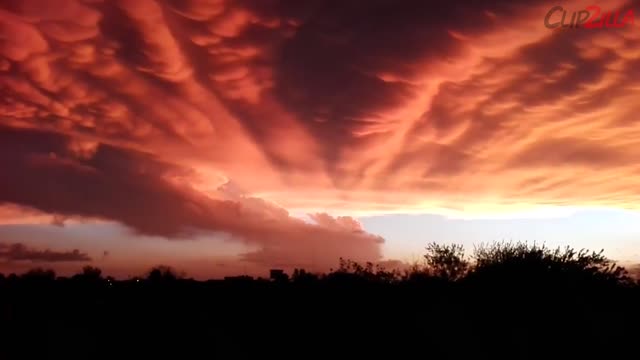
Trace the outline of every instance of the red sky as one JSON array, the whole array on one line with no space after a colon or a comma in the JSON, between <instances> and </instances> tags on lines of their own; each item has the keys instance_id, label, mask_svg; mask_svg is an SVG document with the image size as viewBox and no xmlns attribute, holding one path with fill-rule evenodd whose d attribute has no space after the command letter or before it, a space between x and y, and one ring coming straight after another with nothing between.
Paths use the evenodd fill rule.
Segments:
<instances>
[{"instance_id":1,"label":"red sky","mask_svg":"<svg viewBox=\"0 0 640 360\"><path fill-rule=\"evenodd\" d=\"M615 29L547 29L543 17L557 2L477 1L462 3L450 1L151 1L14 0L0 2L0 223L37 226L52 223L120 224L130 230L129 241L146 236L162 241L185 241L211 233L221 234L248 248L228 258L229 265L254 267L333 266L339 256L365 261L380 261L385 238L366 232L354 217L370 214L463 212L469 216L526 211L548 206L638 208L640 203L640 101L640 31L637 24ZM47 248L21 248L5 233L0 258L16 262L15 254L42 259ZM637 2L598 1L604 11L640 9ZM103 250L89 244L75 255L89 254L95 261ZM571 13L594 3L574 0L563 6ZM74 250L60 240L58 260Z\"/></svg>"}]
</instances>

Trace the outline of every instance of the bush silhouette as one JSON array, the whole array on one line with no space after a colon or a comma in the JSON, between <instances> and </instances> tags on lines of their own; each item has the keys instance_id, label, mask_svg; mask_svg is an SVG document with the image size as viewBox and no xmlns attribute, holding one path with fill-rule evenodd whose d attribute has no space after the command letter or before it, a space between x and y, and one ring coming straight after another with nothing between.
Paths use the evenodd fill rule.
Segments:
<instances>
[{"instance_id":1,"label":"bush silhouette","mask_svg":"<svg viewBox=\"0 0 640 360\"><path fill-rule=\"evenodd\" d=\"M339 258L339 267L336 271L331 271L326 277L331 280L350 280L354 281L390 283L400 279L400 272L397 270L386 270L383 266L369 262L362 265L357 262L347 259Z\"/></svg>"},{"instance_id":2,"label":"bush silhouette","mask_svg":"<svg viewBox=\"0 0 640 360\"><path fill-rule=\"evenodd\" d=\"M183 277L183 274L178 273L175 269L169 266L161 265L153 268L148 272L147 279L152 282L161 282L174 281L179 279Z\"/></svg>"},{"instance_id":3,"label":"bush silhouette","mask_svg":"<svg viewBox=\"0 0 640 360\"><path fill-rule=\"evenodd\" d=\"M33 281L54 281L56 277L56 274L54 270L50 269L39 268L35 268L28 271L21 276L21 278L26 280Z\"/></svg>"},{"instance_id":4,"label":"bush silhouette","mask_svg":"<svg viewBox=\"0 0 640 360\"><path fill-rule=\"evenodd\" d=\"M603 255L603 251L597 252L584 249L577 251L569 247L552 249L542 245L522 243L506 243L502 242L489 245L482 244L475 248L473 257L474 261L473 272L474 277L510 278L522 282L534 280L544 280L556 282L571 282L575 284L589 282L617 284L626 284L631 281L625 269Z\"/></svg>"},{"instance_id":5,"label":"bush silhouette","mask_svg":"<svg viewBox=\"0 0 640 360\"><path fill-rule=\"evenodd\" d=\"M96 267L90 266L87 266L83 267L82 272L73 276L73 279L78 280L92 282L97 282L102 280L102 270Z\"/></svg>"},{"instance_id":6,"label":"bush silhouette","mask_svg":"<svg viewBox=\"0 0 640 360\"><path fill-rule=\"evenodd\" d=\"M437 277L454 281L459 279L466 275L469 267L469 263L465 256L464 248L462 245L454 244L449 245L432 242L426 248L426 253L424 257L427 263L429 273Z\"/></svg>"}]
</instances>

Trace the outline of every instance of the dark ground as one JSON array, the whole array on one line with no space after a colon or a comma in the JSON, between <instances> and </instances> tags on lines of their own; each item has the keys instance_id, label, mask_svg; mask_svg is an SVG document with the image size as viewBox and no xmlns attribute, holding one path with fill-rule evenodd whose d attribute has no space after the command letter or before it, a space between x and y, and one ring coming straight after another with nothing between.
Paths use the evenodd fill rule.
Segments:
<instances>
[{"instance_id":1,"label":"dark ground","mask_svg":"<svg viewBox=\"0 0 640 360\"><path fill-rule=\"evenodd\" d=\"M578 270L565 264L555 267L545 263L533 264L518 260L514 263L477 267L454 280L433 273L417 272L400 277L369 270L340 270L321 277L299 274L291 280L233 280L200 282L176 278L170 273L157 272L142 280L118 281L108 280L91 271L68 279L54 278L53 274L40 271L18 277L0 278L0 359L109 359L122 358L145 359L161 358L178 359L356 358L493 359L580 359L589 358L612 359L637 356L640 339L640 288L635 282L615 273L583 267Z\"/></svg>"}]
</instances>

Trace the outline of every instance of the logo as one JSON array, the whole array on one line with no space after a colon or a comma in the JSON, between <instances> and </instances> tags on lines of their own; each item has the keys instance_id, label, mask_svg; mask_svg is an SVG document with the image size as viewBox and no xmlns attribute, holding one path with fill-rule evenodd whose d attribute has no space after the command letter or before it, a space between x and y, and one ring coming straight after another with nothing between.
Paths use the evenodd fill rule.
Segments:
<instances>
[{"instance_id":1,"label":"logo","mask_svg":"<svg viewBox=\"0 0 640 360\"><path fill-rule=\"evenodd\" d=\"M632 9L627 10L626 12L616 11L603 12L599 6L593 5L587 7L583 10L575 11L570 14L561 6L556 6L550 9L546 15L544 21L545 26L550 29L565 28L579 28L590 29L613 28L622 28L628 25L634 25L634 13Z\"/></svg>"}]
</instances>

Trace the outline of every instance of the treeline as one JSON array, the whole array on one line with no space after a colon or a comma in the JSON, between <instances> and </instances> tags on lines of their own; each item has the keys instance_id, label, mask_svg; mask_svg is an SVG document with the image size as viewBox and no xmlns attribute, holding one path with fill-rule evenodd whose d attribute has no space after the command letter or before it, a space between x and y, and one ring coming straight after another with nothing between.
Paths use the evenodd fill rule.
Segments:
<instances>
[{"instance_id":1,"label":"treeline","mask_svg":"<svg viewBox=\"0 0 640 360\"><path fill-rule=\"evenodd\" d=\"M104 276L98 268L86 267L81 273L68 278L56 277L52 271L40 269L0 278L0 359L35 358L118 358L122 357L199 358L218 359L384 357L397 358L420 357L436 359L543 359L618 358L634 352L640 333L640 285L624 270L599 252L567 248L559 249L520 243L499 243L477 247L467 256L462 246L431 243L426 247L424 262L400 269L342 260L337 268L321 275L298 269L289 274L274 270L270 279L256 279L244 276L228 278L222 281L195 281L168 267L156 267L141 277L120 281Z\"/></svg>"},{"instance_id":2,"label":"treeline","mask_svg":"<svg viewBox=\"0 0 640 360\"><path fill-rule=\"evenodd\" d=\"M434 242L427 245L423 261L399 267L388 268L382 265L369 262L363 264L347 259L340 259L338 269L332 269L327 273L314 273L301 269L294 269L290 275L280 270L274 270L268 279L259 277L241 276L226 277L225 280L234 282L247 281L303 282L347 280L381 283L415 282L420 280L449 282L478 280L485 277L508 278L516 277L523 281L530 280L534 277L551 282L566 281L582 282L587 281L628 286L638 285L637 281L629 275L628 271L603 255L604 251L576 250L572 248L550 248L544 245L504 242L476 246L471 255L467 255L463 246L456 244L439 244ZM0 282L24 280L29 281L55 281L103 282L108 285L118 283L116 279L109 276L103 277L102 270L92 266L85 266L80 273L69 277L57 277L54 269L34 268L20 275L12 274L6 276L0 273ZM194 281L170 266L161 265L153 268L145 274L128 280L130 282L147 282Z\"/></svg>"}]
</instances>

